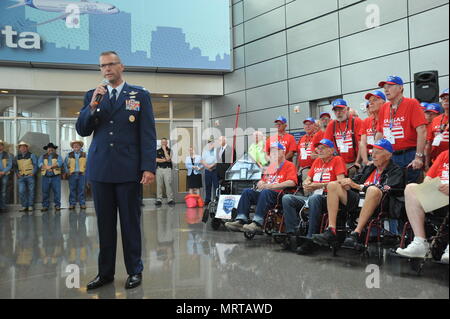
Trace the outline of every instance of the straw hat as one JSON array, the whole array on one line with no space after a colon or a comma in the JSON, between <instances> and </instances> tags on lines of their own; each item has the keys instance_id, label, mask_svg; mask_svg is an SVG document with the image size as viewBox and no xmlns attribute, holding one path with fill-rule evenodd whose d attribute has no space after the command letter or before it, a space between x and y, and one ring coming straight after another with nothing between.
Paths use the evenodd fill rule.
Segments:
<instances>
[{"instance_id":1,"label":"straw hat","mask_svg":"<svg viewBox=\"0 0 450 319\"><path fill-rule=\"evenodd\" d=\"M18 149L20 146L25 146L29 147L30 145L27 143L23 141L21 141L17 146Z\"/></svg>"},{"instance_id":2,"label":"straw hat","mask_svg":"<svg viewBox=\"0 0 450 319\"><path fill-rule=\"evenodd\" d=\"M77 143L81 145L79 146L82 147L84 146L84 142L80 140L77 140L70 142L70 147L73 148L73 144Z\"/></svg>"}]
</instances>

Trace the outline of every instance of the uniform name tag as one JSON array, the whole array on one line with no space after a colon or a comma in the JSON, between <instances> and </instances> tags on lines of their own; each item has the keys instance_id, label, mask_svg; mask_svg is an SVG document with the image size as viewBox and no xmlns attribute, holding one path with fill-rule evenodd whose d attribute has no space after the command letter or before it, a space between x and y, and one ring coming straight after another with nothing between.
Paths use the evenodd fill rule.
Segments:
<instances>
[{"instance_id":1,"label":"uniform name tag","mask_svg":"<svg viewBox=\"0 0 450 319\"><path fill-rule=\"evenodd\" d=\"M135 100L133 99L129 99L131 100L126 100L126 110L135 111L140 111L140 101Z\"/></svg>"}]
</instances>

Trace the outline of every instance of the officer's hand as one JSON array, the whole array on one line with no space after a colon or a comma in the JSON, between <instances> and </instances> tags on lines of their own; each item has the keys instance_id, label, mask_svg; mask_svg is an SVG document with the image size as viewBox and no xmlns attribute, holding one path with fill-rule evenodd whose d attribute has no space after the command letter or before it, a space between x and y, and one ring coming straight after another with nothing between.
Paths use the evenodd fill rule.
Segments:
<instances>
[{"instance_id":1,"label":"officer's hand","mask_svg":"<svg viewBox=\"0 0 450 319\"><path fill-rule=\"evenodd\" d=\"M98 86L94 92L94 93L91 100L90 105L91 108L95 108L97 105L95 103L96 98L99 94L104 96L106 94L107 90L103 84L102 84Z\"/></svg>"},{"instance_id":2,"label":"officer's hand","mask_svg":"<svg viewBox=\"0 0 450 319\"><path fill-rule=\"evenodd\" d=\"M148 171L144 171L143 174L142 178L140 183L145 185L152 184L155 180L155 176L152 172Z\"/></svg>"}]
</instances>

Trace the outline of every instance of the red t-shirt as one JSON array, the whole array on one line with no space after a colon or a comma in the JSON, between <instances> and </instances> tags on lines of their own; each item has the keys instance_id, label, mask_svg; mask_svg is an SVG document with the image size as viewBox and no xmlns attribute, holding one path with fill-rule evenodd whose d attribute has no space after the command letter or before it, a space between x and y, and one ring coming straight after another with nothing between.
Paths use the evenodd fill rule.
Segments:
<instances>
[{"instance_id":1,"label":"red t-shirt","mask_svg":"<svg viewBox=\"0 0 450 319\"><path fill-rule=\"evenodd\" d=\"M347 163L351 163L355 162L357 155L358 151L358 147L360 140L361 134L362 120L359 118L354 118L354 127L352 127L352 117L351 115L347 121L339 122L333 119L328 125L323 138L333 141L339 154L344 160ZM356 145L353 145L353 140L352 135L354 131ZM336 132L334 132L334 123L336 123ZM342 141L342 144L339 142Z\"/></svg>"},{"instance_id":2,"label":"red t-shirt","mask_svg":"<svg viewBox=\"0 0 450 319\"><path fill-rule=\"evenodd\" d=\"M435 160L439 154L444 151L449 149L449 118L445 114L441 114L433 120L431 124L428 127L428 131L427 140L432 144L431 153L431 160Z\"/></svg>"},{"instance_id":3,"label":"red t-shirt","mask_svg":"<svg viewBox=\"0 0 450 319\"><path fill-rule=\"evenodd\" d=\"M325 132L321 130L319 130L314 136L312 142L311 152L314 153L315 153L315 145L319 143L323 138Z\"/></svg>"},{"instance_id":4,"label":"red t-shirt","mask_svg":"<svg viewBox=\"0 0 450 319\"><path fill-rule=\"evenodd\" d=\"M409 148L413 148L417 146L417 133L416 128L422 125L426 125L427 123L424 113L420 106L419 102L416 99L404 98L400 104L395 114L391 114L391 102L386 102L381 108L379 114L379 119L377 127L377 132L383 133L383 136L392 142L395 151L404 150ZM389 139L386 135L385 129L390 130L394 139ZM390 127L392 123L392 129Z\"/></svg>"},{"instance_id":5,"label":"red t-shirt","mask_svg":"<svg viewBox=\"0 0 450 319\"><path fill-rule=\"evenodd\" d=\"M321 158L317 158L313 163L308 175L312 180L313 183L326 183L338 180L337 179L337 176L343 174L345 175L347 171L345 161L339 156L334 156L330 162L324 163Z\"/></svg>"},{"instance_id":6,"label":"red t-shirt","mask_svg":"<svg viewBox=\"0 0 450 319\"><path fill-rule=\"evenodd\" d=\"M434 178L438 177L441 179L441 183L444 184L448 184L449 182L449 150L445 150L447 151L442 152L436 159L431 167L427 173L427 176Z\"/></svg>"},{"instance_id":7,"label":"red t-shirt","mask_svg":"<svg viewBox=\"0 0 450 319\"><path fill-rule=\"evenodd\" d=\"M274 163L269 165L264 173L262 180L270 184L278 184L290 180L294 181L296 185L298 183L296 167L292 162L286 160L279 170L279 166ZM274 191L280 192L283 190L275 190Z\"/></svg>"},{"instance_id":8,"label":"red t-shirt","mask_svg":"<svg viewBox=\"0 0 450 319\"><path fill-rule=\"evenodd\" d=\"M373 145L375 142L375 137L377 130L377 125L378 121L372 117L366 117L368 118L364 119L362 125L360 134L362 135L366 135L367 141L367 145ZM368 149L368 154L372 154L372 149Z\"/></svg>"},{"instance_id":9,"label":"red t-shirt","mask_svg":"<svg viewBox=\"0 0 450 319\"><path fill-rule=\"evenodd\" d=\"M293 135L287 133L282 136L278 135L270 136L267 140L266 142L265 151L267 154L270 154L270 145L275 142L280 142L286 149L286 154L291 151L296 152L297 148L297 143Z\"/></svg>"},{"instance_id":10,"label":"red t-shirt","mask_svg":"<svg viewBox=\"0 0 450 319\"><path fill-rule=\"evenodd\" d=\"M300 167L310 167L314 161L311 157L312 146L313 142L314 135L309 135L305 134L299 141L297 145L297 149L298 163Z\"/></svg>"},{"instance_id":11,"label":"red t-shirt","mask_svg":"<svg viewBox=\"0 0 450 319\"><path fill-rule=\"evenodd\" d=\"M375 185L379 184L381 176L381 174L378 174L377 169L375 169L369 176L366 180L364 184L365 186L372 185L376 184Z\"/></svg>"}]
</instances>

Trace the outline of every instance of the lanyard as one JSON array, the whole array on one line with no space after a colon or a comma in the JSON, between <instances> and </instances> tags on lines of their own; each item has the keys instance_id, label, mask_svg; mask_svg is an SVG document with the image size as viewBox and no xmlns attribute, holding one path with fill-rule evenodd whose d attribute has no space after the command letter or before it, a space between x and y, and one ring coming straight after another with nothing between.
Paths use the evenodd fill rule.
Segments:
<instances>
[{"instance_id":1,"label":"lanyard","mask_svg":"<svg viewBox=\"0 0 450 319\"><path fill-rule=\"evenodd\" d=\"M321 169L321 172L320 179L319 183L322 183L323 179L324 169L327 165L327 164L331 162L326 163L324 162L323 161L322 159L323 165Z\"/></svg>"},{"instance_id":2,"label":"lanyard","mask_svg":"<svg viewBox=\"0 0 450 319\"><path fill-rule=\"evenodd\" d=\"M381 177L381 173L378 172L378 169L376 169L375 172L374 179L373 181L375 185L378 185L380 181Z\"/></svg>"},{"instance_id":3,"label":"lanyard","mask_svg":"<svg viewBox=\"0 0 450 319\"><path fill-rule=\"evenodd\" d=\"M372 129L371 133L375 133L376 131L376 129L378 122L375 118L375 116L372 120Z\"/></svg>"},{"instance_id":4,"label":"lanyard","mask_svg":"<svg viewBox=\"0 0 450 319\"><path fill-rule=\"evenodd\" d=\"M315 135L307 135L305 136L310 137L304 142L305 144L305 149L307 150L309 147L311 143L314 136Z\"/></svg>"},{"instance_id":5,"label":"lanyard","mask_svg":"<svg viewBox=\"0 0 450 319\"><path fill-rule=\"evenodd\" d=\"M445 113L442 117L440 124L440 133L444 133L443 132L448 130L449 127L448 118L447 116L447 123L443 123L445 116L446 118Z\"/></svg>"},{"instance_id":6,"label":"lanyard","mask_svg":"<svg viewBox=\"0 0 450 319\"><path fill-rule=\"evenodd\" d=\"M343 139L344 141L347 134L348 127L350 119L349 117L346 121L346 126L344 132L342 132L341 128L340 130L340 126L341 122L338 122L337 126L336 124L336 129L339 129L339 133L341 137L342 141ZM336 136L336 131L335 134Z\"/></svg>"},{"instance_id":7,"label":"lanyard","mask_svg":"<svg viewBox=\"0 0 450 319\"><path fill-rule=\"evenodd\" d=\"M400 107L400 106L403 101L403 97L399 102L395 111L393 115L392 112L393 110L392 105L391 103L390 110L390 129L394 128L393 127L394 122L395 120L395 116Z\"/></svg>"}]
</instances>

